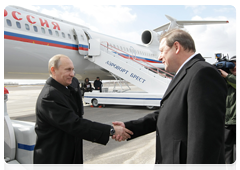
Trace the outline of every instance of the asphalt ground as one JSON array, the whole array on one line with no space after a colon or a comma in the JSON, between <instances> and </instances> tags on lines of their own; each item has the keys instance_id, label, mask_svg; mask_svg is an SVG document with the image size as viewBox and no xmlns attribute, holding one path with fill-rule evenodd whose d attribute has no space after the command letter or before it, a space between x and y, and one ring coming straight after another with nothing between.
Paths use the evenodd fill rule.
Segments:
<instances>
[{"instance_id":1,"label":"asphalt ground","mask_svg":"<svg viewBox=\"0 0 240 170\"><path fill-rule=\"evenodd\" d=\"M155 132L149 134L130 141L117 142L110 138L108 143L106 146L84 140L83 144L84 164L154 164L155 158ZM9 115L11 119L16 120L35 122L36 118L35 113L35 106L37 98L43 86L41 85L35 85L29 86L5 86L9 91L8 99L7 104L7 110ZM144 116L154 111L149 110L145 107L137 106L131 106L107 105L103 108L94 108L84 104L84 118L94 121L106 124L110 124L114 121L123 121L134 120Z\"/></svg>"}]
</instances>

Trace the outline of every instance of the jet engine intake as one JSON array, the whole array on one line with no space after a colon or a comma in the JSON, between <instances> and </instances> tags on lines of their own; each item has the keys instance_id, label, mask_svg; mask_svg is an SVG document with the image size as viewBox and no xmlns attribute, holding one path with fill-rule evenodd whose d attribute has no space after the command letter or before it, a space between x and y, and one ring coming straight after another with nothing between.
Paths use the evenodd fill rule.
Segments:
<instances>
[{"instance_id":1,"label":"jet engine intake","mask_svg":"<svg viewBox=\"0 0 240 170\"><path fill-rule=\"evenodd\" d=\"M141 39L142 37L142 43L148 46L150 45L153 46L159 46L159 34L157 32L150 30L145 30L142 34Z\"/></svg>"}]
</instances>

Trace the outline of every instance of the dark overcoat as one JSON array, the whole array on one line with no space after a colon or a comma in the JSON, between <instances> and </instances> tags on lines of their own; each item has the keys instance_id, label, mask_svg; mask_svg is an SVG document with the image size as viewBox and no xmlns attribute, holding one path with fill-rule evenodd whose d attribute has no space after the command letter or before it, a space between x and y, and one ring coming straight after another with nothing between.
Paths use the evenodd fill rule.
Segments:
<instances>
[{"instance_id":1,"label":"dark overcoat","mask_svg":"<svg viewBox=\"0 0 240 170\"><path fill-rule=\"evenodd\" d=\"M105 144L109 141L110 127L112 126L90 121L83 118L83 107L81 94L78 81L76 78L73 78L72 83L68 88L68 89L50 77L47 81L40 94L37 100L36 107L36 122L35 129L37 136L36 144L34 150L34 164L82 164L83 160L82 139L106 145Z\"/></svg>"},{"instance_id":2,"label":"dark overcoat","mask_svg":"<svg viewBox=\"0 0 240 170\"><path fill-rule=\"evenodd\" d=\"M204 60L200 54L198 54L188 62L187 62L176 76L171 82L160 103L160 107L159 111L149 114L144 117L134 121L125 122L126 128L130 129L134 134L131 139L151 132L156 131L156 163L163 164L216 164L224 164L224 129L226 98L226 84L216 68L204 61Z\"/></svg>"}]
</instances>

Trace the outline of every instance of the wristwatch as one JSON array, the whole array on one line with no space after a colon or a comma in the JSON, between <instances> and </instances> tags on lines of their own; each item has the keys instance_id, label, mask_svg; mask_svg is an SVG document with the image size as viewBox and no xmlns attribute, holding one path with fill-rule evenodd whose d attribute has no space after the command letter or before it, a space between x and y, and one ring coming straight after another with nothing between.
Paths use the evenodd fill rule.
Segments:
<instances>
[{"instance_id":1,"label":"wristwatch","mask_svg":"<svg viewBox=\"0 0 240 170\"><path fill-rule=\"evenodd\" d=\"M111 126L110 132L110 136L113 136L115 134L115 130L113 126Z\"/></svg>"}]
</instances>

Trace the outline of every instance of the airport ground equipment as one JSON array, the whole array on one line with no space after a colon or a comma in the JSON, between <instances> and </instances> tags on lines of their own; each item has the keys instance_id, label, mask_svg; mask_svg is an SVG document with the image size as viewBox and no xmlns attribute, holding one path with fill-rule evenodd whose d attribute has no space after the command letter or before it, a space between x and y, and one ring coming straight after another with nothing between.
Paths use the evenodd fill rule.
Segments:
<instances>
[{"instance_id":1,"label":"airport ground equipment","mask_svg":"<svg viewBox=\"0 0 240 170\"><path fill-rule=\"evenodd\" d=\"M127 81L143 90L144 92L119 91L108 92L108 90L101 93L97 91L89 92L84 94L84 101L87 103L92 103L95 107L99 104L106 104L129 105L136 105L147 106L148 108L152 108L155 106L159 106L161 99L167 88L170 82L173 75L158 68L144 61L137 61L135 56L136 54L134 49L130 47L132 55L113 46L106 42L101 43L97 40L89 40L90 46L88 56L85 56L85 58L103 68L109 71L115 78L118 77Z\"/></svg>"},{"instance_id":2,"label":"airport ground equipment","mask_svg":"<svg viewBox=\"0 0 240 170\"><path fill-rule=\"evenodd\" d=\"M14 120L11 120L7 112L7 107L6 103L8 99L8 94L9 94L8 90L4 87L4 159L6 163L11 164L33 164L33 151L35 146L36 140L36 136L34 128L35 127L35 123L30 122L26 122Z\"/></svg>"},{"instance_id":3,"label":"airport ground equipment","mask_svg":"<svg viewBox=\"0 0 240 170\"><path fill-rule=\"evenodd\" d=\"M87 104L93 103L91 104L95 107L96 107L100 105L128 105L141 106L145 106L149 109L153 109L160 106L160 102L163 96L164 95L156 93L138 92L104 92L100 93L100 92L96 90L95 92L95 90L92 92L88 92L84 94L84 102Z\"/></svg>"}]
</instances>

